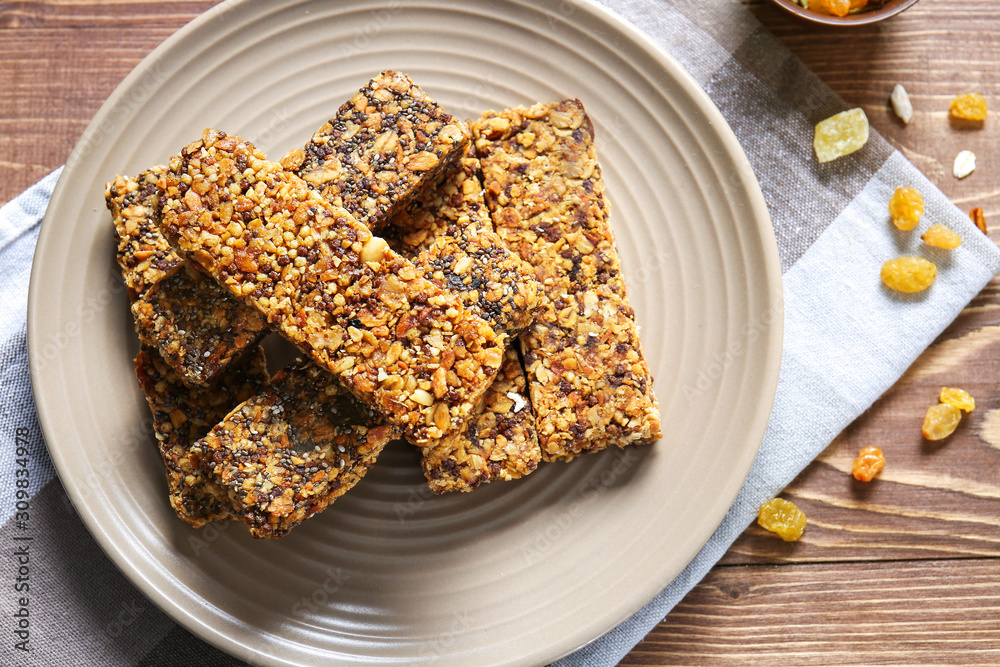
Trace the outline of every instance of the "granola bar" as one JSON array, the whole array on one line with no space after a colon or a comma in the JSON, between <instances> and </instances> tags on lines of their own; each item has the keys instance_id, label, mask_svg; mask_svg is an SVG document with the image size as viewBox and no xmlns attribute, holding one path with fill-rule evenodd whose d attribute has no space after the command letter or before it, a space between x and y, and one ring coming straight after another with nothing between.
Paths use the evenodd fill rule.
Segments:
<instances>
[{"instance_id":1,"label":"granola bar","mask_svg":"<svg viewBox=\"0 0 1000 667\"><path fill-rule=\"evenodd\" d=\"M422 467L429 486L436 493L456 491L470 492L483 482L497 479L510 480L519 478L535 470L540 460L540 451L531 408L526 398L525 377L516 351L508 348L502 369L486 394L482 405L466 431L448 436L422 449Z\"/></svg>"},{"instance_id":2,"label":"granola bar","mask_svg":"<svg viewBox=\"0 0 1000 667\"><path fill-rule=\"evenodd\" d=\"M165 186L166 167L154 167L143 172L135 179L119 175L107 185L105 196L107 206L113 217L117 244L117 259L130 294L134 299L147 291L151 286L178 271L184 261L172 248L160 231L161 209L160 202Z\"/></svg>"},{"instance_id":3,"label":"granola bar","mask_svg":"<svg viewBox=\"0 0 1000 667\"><path fill-rule=\"evenodd\" d=\"M479 230L492 230L493 226L485 200L482 184L479 176L480 164L471 141L463 150L459 160L440 175L436 182L422 191L410 204L393 216L384 235L390 246L407 258L415 258L422 252L431 247L438 238L445 236L461 237L472 236Z\"/></svg>"},{"instance_id":4,"label":"granola bar","mask_svg":"<svg viewBox=\"0 0 1000 667\"><path fill-rule=\"evenodd\" d=\"M377 232L386 223L390 215L406 205L419 189L430 182L460 155L469 138L467 124L449 115L404 74L387 71L372 80L340 108L334 118L317 130L305 148L291 150L281 161L282 165L300 176L332 204L347 210L360 222Z\"/></svg>"},{"instance_id":5,"label":"granola bar","mask_svg":"<svg viewBox=\"0 0 1000 667\"><path fill-rule=\"evenodd\" d=\"M136 332L142 342L156 348L162 357L175 371L181 381L190 386L209 386L228 365L256 346L268 332L266 318L227 293L212 279L188 264L175 274L156 283L131 305Z\"/></svg>"},{"instance_id":6,"label":"granola bar","mask_svg":"<svg viewBox=\"0 0 1000 667\"><path fill-rule=\"evenodd\" d=\"M524 259L533 265L548 297L533 325L520 335L543 460L569 460L582 453L601 450L610 445L624 446L649 442L660 437L659 409L652 391L652 379L641 351L633 312L627 300L612 232L607 217L608 209L593 142L594 128L578 99L488 113L473 124L473 134L482 169L487 201L498 234Z\"/></svg>"},{"instance_id":7,"label":"granola bar","mask_svg":"<svg viewBox=\"0 0 1000 667\"><path fill-rule=\"evenodd\" d=\"M531 321L542 294L541 285L534 279L532 267L515 255L493 231L478 174L478 159L473 156L471 145L460 161L443 174L438 183L424 192L404 211L393 218L386 241L404 257L410 258L427 278L460 296L465 306L500 330L513 335L524 329Z\"/></svg>"},{"instance_id":8,"label":"granola bar","mask_svg":"<svg viewBox=\"0 0 1000 667\"><path fill-rule=\"evenodd\" d=\"M155 349L142 345L135 361L136 373L153 415L153 424L161 457L165 466L170 503L179 518L197 528L211 521L232 519L231 505L225 492L201 470L201 450L191 448L197 440L205 435L236 406L262 389L268 382L263 353L259 348L225 373L213 387L192 389L181 383L172 368L162 360Z\"/></svg>"},{"instance_id":9,"label":"granola bar","mask_svg":"<svg viewBox=\"0 0 1000 667\"><path fill-rule=\"evenodd\" d=\"M426 191L391 223L392 230L386 241L397 246L403 256L410 256L429 279L458 293L466 306L489 321L497 329L514 335L530 324L541 297L541 285L532 277L532 268L512 253L492 230L478 174L479 164L471 146L458 164L451 168L433 188ZM541 456L526 391L524 374L516 350L507 350L502 368L465 429L422 448L422 467L431 490L437 493L472 490L485 481L518 478L536 468Z\"/></svg>"},{"instance_id":10,"label":"granola bar","mask_svg":"<svg viewBox=\"0 0 1000 667\"><path fill-rule=\"evenodd\" d=\"M241 138L206 129L202 139L191 143L169 165L181 182L177 196L166 198L163 227L172 242L232 293L260 310L280 332L321 366L336 374L347 389L406 431L408 438L418 446L462 427L501 365L507 335L497 334L487 322L466 310L457 298L424 278L417 269L343 209L332 206L294 174L283 169ZM444 365L448 380L443 392L432 392L432 377ZM445 350L455 355L452 364L445 366Z\"/></svg>"},{"instance_id":11,"label":"granola bar","mask_svg":"<svg viewBox=\"0 0 1000 667\"><path fill-rule=\"evenodd\" d=\"M306 519L320 511L349 490L364 476L386 444L401 434L397 428L384 424L380 416L345 391L333 376L313 363L301 361L279 372L265 390L239 406L193 447L202 453L203 466L222 487L232 502L232 512L247 524L252 535L257 538L278 538Z\"/></svg>"}]
</instances>

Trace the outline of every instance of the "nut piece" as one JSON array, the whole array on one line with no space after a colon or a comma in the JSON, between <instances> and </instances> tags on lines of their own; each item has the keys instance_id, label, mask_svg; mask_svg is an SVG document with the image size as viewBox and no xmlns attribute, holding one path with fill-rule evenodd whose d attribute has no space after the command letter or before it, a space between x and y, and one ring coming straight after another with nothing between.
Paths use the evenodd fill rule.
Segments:
<instances>
[{"instance_id":1,"label":"nut piece","mask_svg":"<svg viewBox=\"0 0 1000 667\"><path fill-rule=\"evenodd\" d=\"M933 224L920 238L930 246L946 249L954 249L959 247L962 242L962 237L957 233L941 224Z\"/></svg>"},{"instance_id":2,"label":"nut piece","mask_svg":"<svg viewBox=\"0 0 1000 667\"><path fill-rule=\"evenodd\" d=\"M959 388L942 387L939 396L939 400L943 403L949 404L967 412L972 412L975 408L975 400L968 392Z\"/></svg>"},{"instance_id":3,"label":"nut piece","mask_svg":"<svg viewBox=\"0 0 1000 667\"><path fill-rule=\"evenodd\" d=\"M890 100L894 113L902 120L904 124L908 124L912 118L913 112L913 108L907 92L901 84L896 84L893 89L890 96Z\"/></svg>"},{"instance_id":4,"label":"nut piece","mask_svg":"<svg viewBox=\"0 0 1000 667\"><path fill-rule=\"evenodd\" d=\"M868 140L869 134L869 122L862 108L855 108L834 115L820 122L815 126L814 147L818 161L824 163L852 153L863 147Z\"/></svg>"},{"instance_id":5,"label":"nut piece","mask_svg":"<svg viewBox=\"0 0 1000 667\"><path fill-rule=\"evenodd\" d=\"M961 411L956 407L948 403L940 403L930 407L926 413L922 428L922 433L925 438L933 441L942 440L953 433L961 420Z\"/></svg>"},{"instance_id":6,"label":"nut piece","mask_svg":"<svg viewBox=\"0 0 1000 667\"><path fill-rule=\"evenodd\" d=\"M963 150L956 156L953 167L953 173L956 178L964 178L972 173L976 168L976 157L974 153L967 150Z\"/></svg>"},{"instance_id":7,"label":"nut piece","mask_svg":"<svg viewBox=\"0 0 1000 667\"><path fill-rule=\"evenodd\" d=\"M884 263L881 270L881 279L886 286L896 291L907 293L913 293L925 290L933 283L936 277L937 269L935 264L926 259L918 257L900 257Z\"/></svg>"},{"instance_id":8,"label":"nut piece","mask_svg":"<svg viewBox=\"0 0 1000 667\"><path fill-rule=\"evenodd\" d=\"M970 218L975 224L984 234L988 234L984 211L981 207L974 207L969 211Z\"/></svg>"}]
</instances>

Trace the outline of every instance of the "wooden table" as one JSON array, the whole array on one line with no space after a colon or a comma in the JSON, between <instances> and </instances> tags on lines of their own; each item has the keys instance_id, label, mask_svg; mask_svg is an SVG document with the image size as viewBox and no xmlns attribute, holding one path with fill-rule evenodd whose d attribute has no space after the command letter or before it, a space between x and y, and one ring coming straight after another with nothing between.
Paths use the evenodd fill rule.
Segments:
<instances>
[{"instance_id":1,"label":"wooden table","mask_svg":"<svg viewBox=\"0 0 1000 667\"><path fill-rule=\"evenodd\" d=\"M789 545L755 527L748 529L708 577L623 660L622 665L771 663L796 664L1000 664L1000 283L996 278L883 398L833 442L784 492L806 512L811 522L801 542ZM984 207L992 239L1000 239L1000 119L991 116L982 130L954 128L947 119L948 102L956 93L981 91L1000 115L1000 4L993 0L925 0L888 23L849 31L816 30L795 22L761 0L743 0L777 37L853 106L862 106L873 124L961 208ZM105 5L72 1L0 3L0 202L6 202L64 161L92 116L125 75L156 45L214 3L132 1ZM919 435L923 414L942 385L962 386L977 396L977 408L943 444L929 444ZM881 446L889 463L877 481L864 485L851 481L850 461L864 445ZM890 112L886 99L895 82L907 87L916 110L913 122L906 128ZM978 155L978 170L962 182L951 176L951 160L963 148Z\"/></svg>"}]
</instances>

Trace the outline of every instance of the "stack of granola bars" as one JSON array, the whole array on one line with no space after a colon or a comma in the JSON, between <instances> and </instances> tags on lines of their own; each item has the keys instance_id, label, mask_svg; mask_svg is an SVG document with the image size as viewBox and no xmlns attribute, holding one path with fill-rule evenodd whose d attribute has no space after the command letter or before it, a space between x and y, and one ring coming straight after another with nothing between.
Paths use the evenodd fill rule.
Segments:
<instances>
[{"instance_id":1,"label":"stack of granola bars","mask_svg":"<svg viewBox=\"0 0 1000 667\"><path fill-rule=\"evenodd\" d=\"M274 162L241 137L210 129L168 161L133 178L117 177L106 189L140 347L136 370L152 411L173 509L195 528L214 520L241 519L255 537L277 538L355 486L389 441L403 437L421 449L424 474L434 492L471 491L485 481L519 479L543 461L569 460L585 452L652 442L660 436L659 414L608 220L592 125L578 99L489 113L471 124L452 118L405 75L388 71L368 82L307 143ZM269 379L259 342L274 331L300 350L301 358Z\"/></svg>"}]
</instances>

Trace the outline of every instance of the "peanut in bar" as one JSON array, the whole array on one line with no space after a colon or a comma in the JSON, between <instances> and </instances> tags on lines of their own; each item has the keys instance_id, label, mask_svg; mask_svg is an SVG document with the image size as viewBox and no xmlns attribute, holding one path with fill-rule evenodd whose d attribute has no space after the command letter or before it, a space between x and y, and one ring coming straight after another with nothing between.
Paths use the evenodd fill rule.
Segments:
<instances>
[{"instance_id":1,"label":"peanut in bar","mask_svg":"<svg viewBox=\"0 0 1000 667\"><path fill-rule=\"evenodd\" d=\"M419 271L343 209L332 206L302 180L281 168L241 138L206 129L202 139L191 143L169 165L181 183L176 197L166 198L163 229L184 255L197 263L231 293L257 308L288 339L321 366L336 374L347 389L405 431L410 440L419 445L444 436L464 424L501 365L507 335L497 334L487 322L466 310L456 297L423 278ZM441 396L431 393L433 376L444 364L448 350L448 386Z\"/></svg>"},{"instance_id":2,"label":"peanut in bar","mask_svg":"<svg viewBox=\"0 0 1000 667\"><path fill-rule=\"evenodd\" d=\"M162 360L154 348L142 345L135 360L136 374L153 416L153 424L161 457L165 467L169 493L169 502L179 518L196 528L213 521L233 519L228 494L201 470L201 450L192 448L195 442L204 436L235 407L261 390L268 382L263 352L258 347L242 361L228 369L211 388L190 388L181 382L172 368Z\"/></svg>"},{"instance_id":3,"label":"peanut in bar","mask_svg":"<svg viewBox=\"0 0 1000 667\"><path fill-rule=\"evenodd\" d=\"M430 183L458 157L469 139L467 124L449 115L404 74L387 70L373 79L340 108L334 118L317 130L303 149L293 149L281 161L282 165L302 178L332 204L348 210L359 222L378 232L393 213L406 206L419 190Z\"/></svg>"},{"instance_id":4,"label":"peanut in bar","mask_svg":"<svg viewBox=\"0 0 1000 667\"><path fill-rule=\"evenodd\" d=\"M310 362L299 360L293 366L278 372L269 386L237 407L191 449L200 452L203 467L223 490L231 503L232 514L246 523L253 538L279 538L304 520L324 509L356 484L364 476L386 444L401 434L397 428L384 423L379 415L349 394L330 373Z\"/></svg>"},{"instance_id":5,"label":"peanut in bar","mask_svg":"<svg viewBox=\"0 0 1000 667\"><path fill-rule=\"evenodd\" d=\"M620 447L650 442L661 436L658 404L652 392L652 378L641 350L633 311L628 303L610 225L600 169L595 155L593 126L578 99L488 113L473 124L473 134L482 169L486 198L498 234L526 261L533 265L547 295L534 324L520 335L543 460L569 460L584 452L598 451L612 444Z\"/></svg>"}]
</instances>

